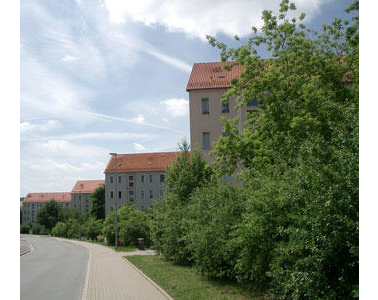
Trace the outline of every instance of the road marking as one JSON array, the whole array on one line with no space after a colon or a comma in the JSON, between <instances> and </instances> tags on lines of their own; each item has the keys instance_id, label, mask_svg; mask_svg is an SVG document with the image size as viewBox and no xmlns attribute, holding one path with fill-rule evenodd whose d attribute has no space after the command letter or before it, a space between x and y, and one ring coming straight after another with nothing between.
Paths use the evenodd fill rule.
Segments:
<instances>
[{"instance_id":1,"label":"road marking","mask_svg":"<svg viewBox=\"0 0 378 300\"><path fill-rule=\"evenodd\" d=\"M35 249L30 241L26 238L20 238L20 240L24 240L28 242L30 250L29 251L22 254L19 256L25 256L33 252Z\"/></svg>"},{"instance_id":2,"label":"road marking","mask_svg":"<svg viewBox=\"0 0 378 300\"><path fill-rule=\"evenodd\" d=\"M91 250L87 249L89 253L89 256L87 268L86 278L83 290L82 300L86 300L87 298L88 287L89 277L91 261Z\"/></svg>"}]
</instances>

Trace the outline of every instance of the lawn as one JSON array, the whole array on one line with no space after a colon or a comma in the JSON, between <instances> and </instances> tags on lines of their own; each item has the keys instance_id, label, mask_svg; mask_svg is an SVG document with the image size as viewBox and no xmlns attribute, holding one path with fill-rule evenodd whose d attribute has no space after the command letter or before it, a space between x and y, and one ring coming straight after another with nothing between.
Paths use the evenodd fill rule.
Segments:
<instances>
[{"instance_id":1,"label":"lawn","mask_svg":"<svg viewBox=\"0 0 378 300\"><path fill-rule=\"evenodd\" d=\"M137 267L162 288L172 297L176 300L244 300L250 299L257 300L270 299L253 287L229 281L219 280L208 280L197 272L194 267L183 266L179 266L167 261L162 256L134 256L125 258Z\"/></svg>"}]
</instances>

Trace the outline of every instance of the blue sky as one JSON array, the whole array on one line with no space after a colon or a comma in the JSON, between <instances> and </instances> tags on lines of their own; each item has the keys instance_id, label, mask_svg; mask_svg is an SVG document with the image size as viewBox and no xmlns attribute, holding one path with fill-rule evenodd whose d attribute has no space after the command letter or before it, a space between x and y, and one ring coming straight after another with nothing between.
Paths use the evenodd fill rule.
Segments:
<instances>
[{"instance_id":1,"label":"blue sky","mask_svg":"<svg viewBox=\"0 0 378 300\"><path fill-rule=\"evenodd\" d=\"M237 33L243 40L248 38L251 26L261 26L260 16L263 9L277 9L279 1L248 0L219 1L117 1L113 0L97 1L84 0L38 1L21 0L20 5L20 197L25 196L29 192L49 192L70 191L78 179L104 179L103 171L109 159L109 152L128 153L142 152L175 151L181 138L190 136L189 127L188 95L185 89L193 63L219 61L219 51L208 44L205 38L206 34L211 34L230 45L237 45L232 38ZM320 30L321 23L330 23L334 16L341 16L343 10L353 1L337 0L296 1L298 12L307 12L307 24Z\"/></svg>"}]
</instances>

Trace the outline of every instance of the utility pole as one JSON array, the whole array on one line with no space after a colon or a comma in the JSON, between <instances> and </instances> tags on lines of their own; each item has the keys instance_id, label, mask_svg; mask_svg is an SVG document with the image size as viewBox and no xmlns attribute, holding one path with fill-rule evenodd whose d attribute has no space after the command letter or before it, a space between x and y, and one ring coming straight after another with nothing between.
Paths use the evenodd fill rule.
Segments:
<instances>
[{"instance_id":1,"label":"utility pole","mask_svg":"<svg viewBox=\"0 0 378 300\"><path fill-rule=\"evenodd\" d=\"M117 153L108 153L111 155L115 157L115 197L115 247L117 250L118 246L118 199L118 192L117 188L118 176L118 170L117 157Z\"/></svg>"}]
</instances>

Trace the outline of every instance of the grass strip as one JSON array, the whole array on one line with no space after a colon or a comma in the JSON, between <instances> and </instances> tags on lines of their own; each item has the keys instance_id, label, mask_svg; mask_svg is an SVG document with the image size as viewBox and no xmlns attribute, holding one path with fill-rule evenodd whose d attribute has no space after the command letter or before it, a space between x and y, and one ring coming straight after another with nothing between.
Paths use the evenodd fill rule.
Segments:
<instances>
[{"instance_id":1,"label":"grass strip","mask_svg":"<svg viewBox=\"0 0 378 300\"><path fill-rule=\"evenodd\" d=\"M235 283L237 282L222 280L209 280L197 272L195 267L174 265L173 263L166 260L160 256L135 256L131 257L124 257L144 273L176 300L248 300L246 299L257 300L270 299L255 287L249 285Z\"/></svg>"}]
</instances>

